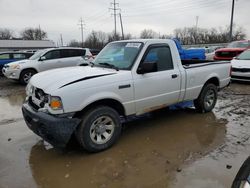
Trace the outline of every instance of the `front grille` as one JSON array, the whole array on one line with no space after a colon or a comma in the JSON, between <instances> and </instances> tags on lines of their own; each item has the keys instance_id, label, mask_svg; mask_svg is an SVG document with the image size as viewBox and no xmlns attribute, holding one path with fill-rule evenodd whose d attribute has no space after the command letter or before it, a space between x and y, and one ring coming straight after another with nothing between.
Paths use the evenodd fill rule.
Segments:
<instances>
[{"instance_id":1,"label":"front grille","mask_svg":"<svg viewBox=\"0 0 250 188\"><path fill-rule=\"evenodd\" d=\"M218 57L222 57L231 58L235 57L241 53L243 52L241 51L218 51L220 52L216 52L216 56Z\"/></svg>"},{"instance_id":2,"label":"front grille","mask_svg":"<svg viewBox=\"0 0 250 188\"><path fill-rule=\"evenodd\" d=\"M250 68L232 68L232 71L235 72L250 72Z\"/></svg>"},{"instance_id":3,"label":"front grille","mask_svg":"<svg viewBox=\"0 0 250 188\"><path fill-rule=\"evenodd\" d=\"M38 110L39 109L39 105L38 107L34 102L33 104L32 97L29 97L28 102L28 103L34 110Z\"/></svg>"},{"instance_id":4,"label":"front grille","mask_svg":"<svg viewBox=\"0 0 250 188\"><path fill-rule=\"evenodd\" d=\"M44 92L42 89L37 88L36 87L34 91L35 97L36 98L41 102L43 103L47 103L48 101L48 95L45 93Z\"/></svg>"},{"instance_id":5,"label":"front grille","mask_svg":"<svg viewBox=\"0 0 250 188\"><path fill-rule=\"evenodd\" d=\"M36 88L35 91L35 97L40 100L44 97L45 94L44 94L43 90L42 90L38 88Z\"/></svg>"},{"instance_id":6,"label":"front grille","mask_svg":"<svg viewBox=\"0 0 250 188\"><path fill-rule=\"evenodd\" d=\"M231 76L232 79L236 79L249 80L250 82L250 77L236 76Z\"/></svg>"}]
</instances>

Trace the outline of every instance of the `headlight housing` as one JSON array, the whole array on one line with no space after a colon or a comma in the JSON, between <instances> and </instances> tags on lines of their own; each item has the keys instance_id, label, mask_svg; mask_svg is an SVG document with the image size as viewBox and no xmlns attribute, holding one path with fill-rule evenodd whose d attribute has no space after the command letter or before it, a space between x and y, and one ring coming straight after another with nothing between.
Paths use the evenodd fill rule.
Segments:
<instances>
[{"instance_id":1,"label":"headlight housing","mask_svg":"<svg viewBox=\"0 0 250 188\"><path fill-rule=\"evenodd\" d=\"M56 96L50 96L49 105L49 107L53 110L63 110L63 105L60 97Z\"/></svg>"},{"instance_id":2,"label":"headlight housing","mask_svg":"<svg viewBox=\"0 0 250 188\"><path fill-rule=\"evenodd\" d=\"M12 64L14 65L10 65L9 68L11 69L15 69L16 70L20 69L20 65L18 64Z\"/></svg>"},{"instance_id":3,"label":"headlight housing","mask_svg":"<svg viewBox=\"0 0 250 188\"><path fill-rule=\"evenodd\" d=\"M26 87L26 95L28 96L32 95L32 94L34 91L34 86L33 86L29 83Z\"/></svg>"}]
</instances>

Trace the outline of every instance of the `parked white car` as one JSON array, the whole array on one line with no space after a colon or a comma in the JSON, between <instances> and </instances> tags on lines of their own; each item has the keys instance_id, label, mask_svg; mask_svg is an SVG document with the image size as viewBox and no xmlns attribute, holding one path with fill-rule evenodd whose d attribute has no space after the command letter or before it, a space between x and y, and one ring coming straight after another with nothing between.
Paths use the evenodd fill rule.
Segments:
<instances>
[{"instance_id":1,"label":"parked white car","mask_svg":"<svg viewBox=\"0 0 250 188\"><path fill-rule=\"evenodd\" d=\"M22 109L24 118L29 128L53 145L60 147L64 147L72 136L75 135L80 145L88 151L95 152L106 149L116 142L121 132L121 115L125 118L129 116L142 114L174 104L185 101L193 101L198 112L209 112L214 108L217 98L217 91L228 85L230 81L230 72L231 66L230 62L208 62L198 63L191 60L181 61L179 53L174 40L161 39L155 40L140 39L142 40L132 40L113 42L107 45L98 55L93 63L88 66L65 68L43 72L32 77L26 89L27 97Z\"/></svg>"},{"instance_id":2,"label":"parked white car","mask_svg":"<svg viewBox=\"0 0 250 188\"><path fill-rule=\"evenodd\" d=\"M214 60L215 51L221 48L224 48L221 46L212 46L207 48L206 49L206 55L205 53L206 57L206 60L212 60L210 61Z\"/></svg>"},{"instance_id":3,"label":"parked white car","mask_svg":"<svg viewBox=\"0 0 250 188\"><path fill-rule=\"evenodd\" d=\"M231 79L233 80L246 81L250 81L250 49L248 49L240 54L240 55L236 57L232 60L231 59L232 69L232 75Z\"/></svg>"},{"instance_id":4,"label":"parked white car","mask_svg":"<svg viewBox=\"0 0 250 188\"><path fill-rule=\"evenodd\" d=\"M37 73L40 72L56 68L66 67L79 65L87 62L92 61L92 55L89 49L87 48L76 48L62 47L60 48L51 48L37 51L33 56L26 60L17 61L12 63L6 64L3 68L2 72L7 78L20 81L20 83L25 84L27 84L32 76Z\"/></svg>"}]
</instances>

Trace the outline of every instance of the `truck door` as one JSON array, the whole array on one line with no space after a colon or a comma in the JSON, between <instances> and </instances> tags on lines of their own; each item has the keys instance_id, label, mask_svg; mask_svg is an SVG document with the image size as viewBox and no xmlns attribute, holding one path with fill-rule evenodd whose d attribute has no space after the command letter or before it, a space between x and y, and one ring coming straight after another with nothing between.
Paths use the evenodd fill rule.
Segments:
<instances>
[{"instance_id":1,"label":"truck door","mask_svg":"<svg viewBox=\"0 0 250 188\"><path fill-rule=\"evenodd\" d=\"M136 110L138 113L142 113L157 109L177 102L179 98L181 82L181 78L179 70L177 66L173 62L170 47L166 44L158 44L156 45L150 45L146 51L138 67L137 72L134 76L135 100L136 106Z\"/></svg>"}]
</instances>

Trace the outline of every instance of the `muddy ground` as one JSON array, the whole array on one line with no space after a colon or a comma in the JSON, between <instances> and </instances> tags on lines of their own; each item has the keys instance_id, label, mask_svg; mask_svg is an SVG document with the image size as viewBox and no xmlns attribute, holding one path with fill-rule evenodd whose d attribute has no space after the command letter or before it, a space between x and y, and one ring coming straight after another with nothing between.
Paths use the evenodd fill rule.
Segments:
<instances>
[{"instance_id":1,"label":"muddy ground","mask_svg":"<svg viewBox=\"0 0 250 188\"><path fill-rule=\"evenodd\" d=\"M27 128L21 114L21 105L25 97L25 88L17 83L0 77L0 188L45 187L56 187L117 188L137 188L185 187L190 188L197 187L208 188L213 187L220 188L229 187L242 163L250 153L250 84L234 83L229 87L219 93L218 103L212 113L198 114L192 109L181 109L172 111L162 110L156 113L150 114L130 122L124 124L123 134L117 144L107 151L95 154L89 154L76 147L69 148L64 151L57 150L44 142Z\"/></svg>"}]
</instances>

